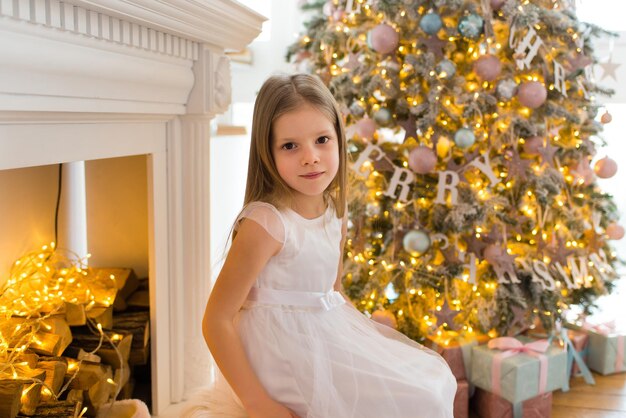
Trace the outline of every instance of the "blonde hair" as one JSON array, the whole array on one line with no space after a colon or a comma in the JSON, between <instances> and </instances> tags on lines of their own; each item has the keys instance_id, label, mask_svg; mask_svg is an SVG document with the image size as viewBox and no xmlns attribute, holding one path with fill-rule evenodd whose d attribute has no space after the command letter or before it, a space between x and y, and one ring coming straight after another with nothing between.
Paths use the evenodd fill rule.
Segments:
<instances>
[{"instance_id":1,"label":"blonde hair","mask_svg":"<svg viewBox=\"0 0 626 418\"><path fill-rule=\"evenodd\" d=\"M255 102L253 117L251 141L247 180L244 202L244 206L254 201L265 201L277 207L284 207L292 196L292 190L279 175L272 153L273 122L282 115L295 109L305 103L312 105L324 114L333 124L338 139L339 153L339 165L337 174L323 194L326 203L331 198L338 217L343 217L346 208L347 164L346 138L342 119L335 99L319 78L306 74L296 74L294 75L276 75L267 79L261 88Z\"/></svg>"}]
</instances>

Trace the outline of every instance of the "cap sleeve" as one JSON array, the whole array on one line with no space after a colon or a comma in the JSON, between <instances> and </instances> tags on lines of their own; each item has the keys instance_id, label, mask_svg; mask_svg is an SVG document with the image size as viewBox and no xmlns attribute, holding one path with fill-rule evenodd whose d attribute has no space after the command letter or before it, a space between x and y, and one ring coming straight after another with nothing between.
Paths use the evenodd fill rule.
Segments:
<instances>
[{"instance_id":1,"label":"cap sleeve","mask_svg":"<svg viewBox=\"0 0 626 418\"><path fill-rule=\"evenodd\" d=\"M271 204L263 202L251 202L242 210L235 223L234 230L237 230L241 221L245 218L252 220L262 227L276 240L281 243L284 243L285 239L285 228L279 211Z\"/></svg>"}]
</instances>

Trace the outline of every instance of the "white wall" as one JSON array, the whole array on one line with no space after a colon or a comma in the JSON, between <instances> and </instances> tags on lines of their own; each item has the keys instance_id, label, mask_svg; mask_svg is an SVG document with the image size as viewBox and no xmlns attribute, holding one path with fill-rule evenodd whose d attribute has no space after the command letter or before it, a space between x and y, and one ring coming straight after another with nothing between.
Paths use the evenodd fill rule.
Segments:
<instances>
[{"instance_id":1,"label":"white wall","mask_svg":"<svg viewBox=\"0 0 626 418\"><path fill-rule=\"evenodd\" d=\"M140 277L148 275L147 172L145 156L131 157L86 161L88 248L92 255L90 265L96 267L132 267ZM0 247L0 286L8 279L12 263L27 252L37 250L54 240L54 219L58 182L58 165L43 166L0 171Z\"/></svg>"}]
</instances>

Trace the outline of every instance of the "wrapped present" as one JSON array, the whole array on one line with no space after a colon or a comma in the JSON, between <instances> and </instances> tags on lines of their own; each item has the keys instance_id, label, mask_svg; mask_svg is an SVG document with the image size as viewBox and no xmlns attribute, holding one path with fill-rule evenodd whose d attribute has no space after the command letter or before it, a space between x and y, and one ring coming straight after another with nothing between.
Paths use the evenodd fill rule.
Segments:
<instances>
[{"instance_id":1,"label":"wrapped present","mask_svg":"<svg viewBox=\"0 0 626 418\"><path fill-rule=\"evenodd\" d=\"M588 364L589 368L603 375L611 374L626 371L626 358L624 354L624 349L626 342L626 329L617 327L615 321L612 321L596 325L585 322L581 326L573 325L573 327L581 331L587 332L589 337L589 343Z\"/></svg>"},{"instance_id":2,"label":"wrapped present","mask_svg":"<svg viewBox=\"0 0 626 418\"><path fill-rule=\"evenodd\" d=\"M477 389L472 400L473 409L478 413L481 418L512 418L516 417L531 418L547 418L551 416L552 402L552 392L548 392L514 405L505 399L490 392L481 389Z\"/></svg>"},{"instance_id":3,"label":"wrapped present","mask_svg":"<svg viewBox=\"0 0 626 418\"><path fill-rule=\"evenodd\" d=\"M467 380L457 380L457 390L454 401L454 418L468 418L469 410L469 384Z\"/></svg>"},{"instance_id":4,"label":"wrapped present","mask_svg":"<svg viewBox=\"0 0 626 418\"><path fill-rule=\"evenodd\" d=\"M441 335L433 336L427 338L426 346L441 355L450 367L453 374L457 380L468 380L469 376L471 360L471 348L478 344L488 342L488 337L480 335L465 336L461 336L457 333L453 332L446 332Z\"/></svg>"},{"instance_id":5,"label":"wrapped present","mask_svg":"<svg viewBox=\"0 0 626 418\"><path fill-rule=\"evenodd\" d=\"M481 345L472 347L471 383L484 390L489 391L515 404L561 388L568 388L567 353L563 347L552 345L546 340L540 340L534 341L524 337L512 338L508 336L491 340L487 345Z\"/></svg>"}]
</instances>

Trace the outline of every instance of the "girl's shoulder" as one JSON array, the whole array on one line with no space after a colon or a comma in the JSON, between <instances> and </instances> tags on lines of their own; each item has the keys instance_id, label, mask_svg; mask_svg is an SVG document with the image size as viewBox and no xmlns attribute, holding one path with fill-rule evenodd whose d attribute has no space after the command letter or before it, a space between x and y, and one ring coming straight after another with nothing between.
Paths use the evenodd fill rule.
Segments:
<instances>
[{"instance_id":1,"label":"girl's shoulder","mask_svg":"<svg viewBox=\"0 0 626 418\"><path fill-rule=\"evenodd\" d=\"M244 218L249 219L255 222L265 229L273 238L282 243L285 241L285 226L283 217L280 211L273 205L267 202L257 201L246 204L235 221L234 229L237 230L237 229Z\"/></svg>"}]
</instances>

